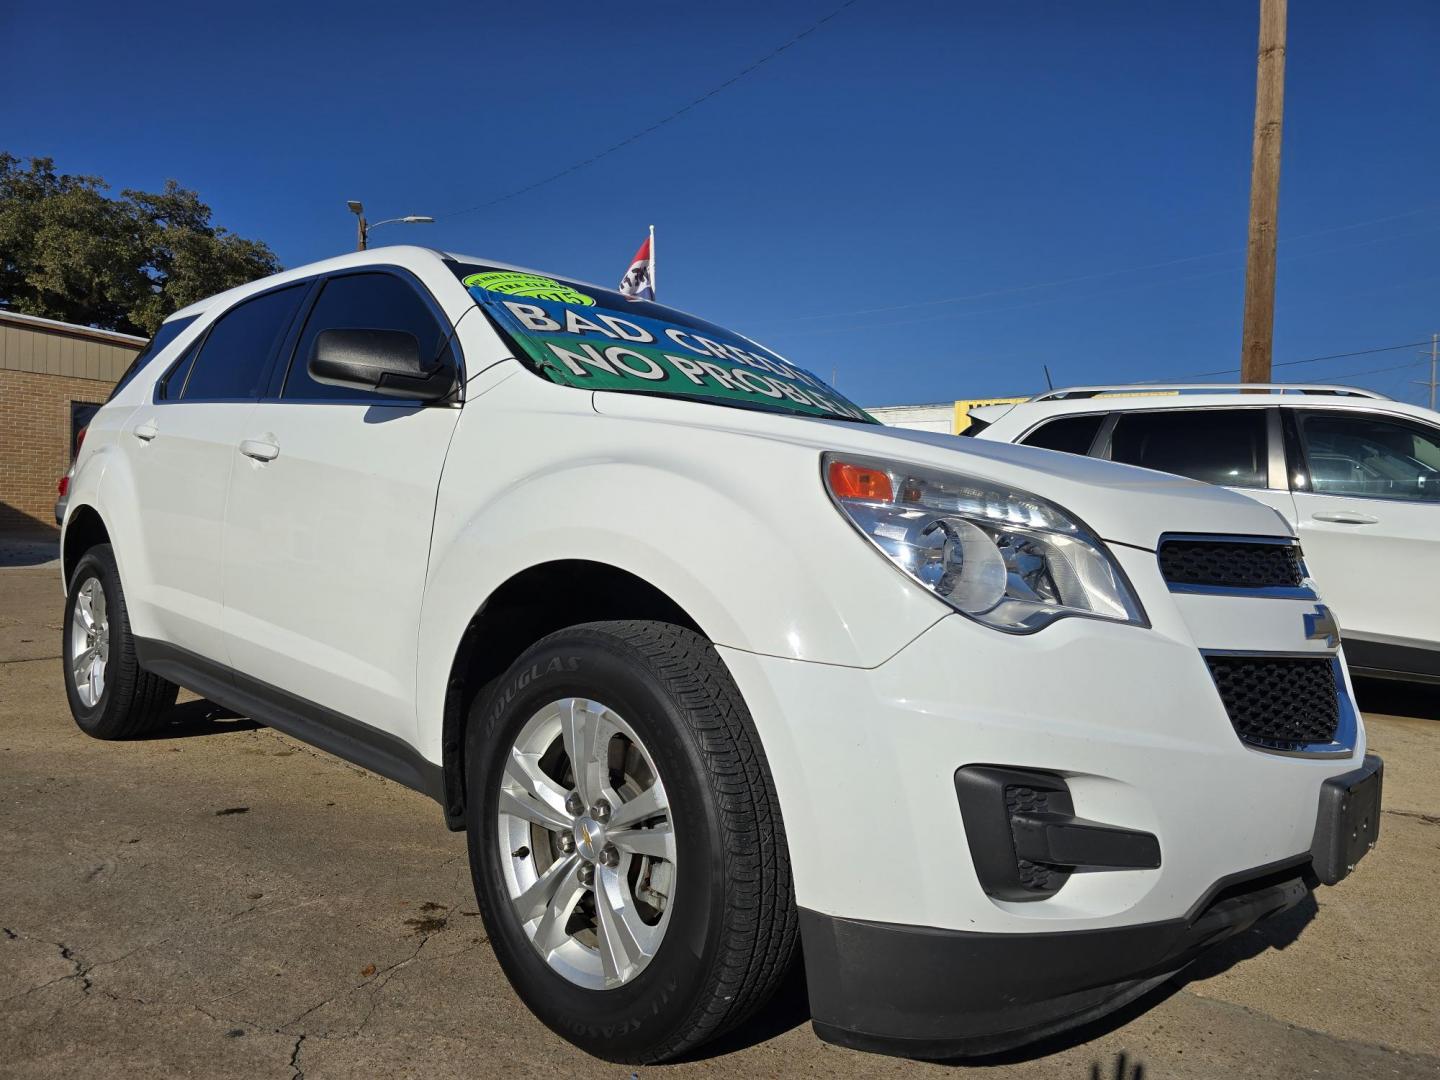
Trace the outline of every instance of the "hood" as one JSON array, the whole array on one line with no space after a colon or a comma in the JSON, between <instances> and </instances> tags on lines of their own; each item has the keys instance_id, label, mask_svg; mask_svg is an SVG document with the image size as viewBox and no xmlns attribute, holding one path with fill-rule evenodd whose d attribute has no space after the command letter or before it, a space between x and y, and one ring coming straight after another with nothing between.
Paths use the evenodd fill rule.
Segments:
<instances>
[{"instance_id":1,"label":"hood","mask_svg":"<svg viewBox=\"0 0 1440 1080\"><path fill-rule=\"evenodd\" d=\"M1163 533L1223 533L1239 535L1291 536L1293 531L1275 509L1226 489L1177 476L1101 460L1025 446L963 438L949 435L732 408L639 394L594 393L593 408L601 415L708 429L826 451L846 452L932 467L1018 488L1052 501L1078 518L1104 540L1154 550Z\"/></svg>"}]
</instances>

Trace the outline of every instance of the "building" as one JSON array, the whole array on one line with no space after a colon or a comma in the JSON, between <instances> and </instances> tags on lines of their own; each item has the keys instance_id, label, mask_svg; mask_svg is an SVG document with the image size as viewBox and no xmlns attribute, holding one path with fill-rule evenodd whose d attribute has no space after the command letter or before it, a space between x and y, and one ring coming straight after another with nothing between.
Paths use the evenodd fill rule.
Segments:
<instances>
[{"instance_id":1,"label":"building","mask_svg":"<svg viewBox=\"0 0 1440 1080\"><path fill-rule=\"evenodd\" d=\"M973 407L1001 404L1012 404L1027 400L1027 397L999 397L1001 398L969 399L932 404L867 407L866 411L882 423L896 427L957 435L965 431L969 424L969 410Z\"/></svg>"},{"instance_id":2,"label":"building","mask_svg":"<svg viewBox=\"0 0 1440 1080\"><path fill-rule=\"evenodd\" d=\"M146 343L147 339L0 310L0 532L52 527L57 482L70 466L78 433Z\"/></svg>"}]
</instances>

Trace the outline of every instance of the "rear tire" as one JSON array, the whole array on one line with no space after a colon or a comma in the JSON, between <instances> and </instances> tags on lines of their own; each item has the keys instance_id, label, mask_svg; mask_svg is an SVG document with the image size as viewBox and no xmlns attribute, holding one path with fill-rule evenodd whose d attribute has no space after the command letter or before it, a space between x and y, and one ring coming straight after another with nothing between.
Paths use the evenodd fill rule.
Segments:
<instances>
[{"instance_id":1,"label":"rear tire","mask_svg":"<svg viewBox=\"0 0 1440 1080\"><path fill-rule=\"evenodd\" d=\"M179 687L139 667L118 570L110 544L90 548L79 561L69 583L64 613L62 648L66 691L73 717L82 731L98 739L113 740L132 738L156 727L175 702Z\"/></svg>"},{"instance_id":2,"label":"rear tire","mask_svg":"<svg viewBox=\"0 0 1440 1080\"><path fill-rule=\"evenodd\" d=\"M793 961L798 929L785 836L774 785L745 702L712 644L691 630L657 621L587 623L552 634L528 649L472 709L466 742L468 845L476 893L495 953L517 993L544 1024L591 1054L617 1063L652 1063L675 1057L739 1024L767 1001ZM542 878L557 883L541 897Z\"/></svg>"}]
</instances>

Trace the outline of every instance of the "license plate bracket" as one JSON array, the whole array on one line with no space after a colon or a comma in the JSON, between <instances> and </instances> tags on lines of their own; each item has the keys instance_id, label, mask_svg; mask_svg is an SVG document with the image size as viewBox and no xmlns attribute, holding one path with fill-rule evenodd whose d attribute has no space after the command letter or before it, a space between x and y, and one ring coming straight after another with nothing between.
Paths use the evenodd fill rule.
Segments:
<instances>
[{"instance_id":1,"label":"license plate bracket","mask_svg":"<svg viewBox=\"0 0 1440 1080\"><path fill-rule=\"evenodd\" d=\"M1329 779L1322 785L1316 825L1311 852L1315 874L1323 884L1333 885L1344 879L1377 842L1379 830L1383 781L1383 762L1377 755L1366 755L1363 765L1354 771Z\"/></svg>"}]
</instances>

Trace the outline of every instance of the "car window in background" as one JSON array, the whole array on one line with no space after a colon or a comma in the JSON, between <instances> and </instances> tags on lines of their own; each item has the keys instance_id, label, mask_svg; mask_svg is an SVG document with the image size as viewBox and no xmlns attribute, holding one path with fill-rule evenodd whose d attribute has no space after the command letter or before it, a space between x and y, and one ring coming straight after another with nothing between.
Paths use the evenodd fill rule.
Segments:
<instances>
[{"instance_id":1,"label":"car window in background","mask_svg":"<svg viewBox=\"0 0 1440 1080\"><path fill-rule=\"evenodd\" d=\"M437 358L446 335L428 306L409 284L393 274L376 272L345 275L328 280L309 315L299 339L281 395L286 400L383 402L392 405L415 405L380 393L316 382L308 373L307 365L316 337L326 329L375 329L398 330L413 334L419 345L419 356L426 365Z\"/></svg>"},{"instance_id":2,"label":"car window in background","mask_svg":"<svg viewBox=\"0 0 1440 1080\"><path fill-rule=\"evenodd\" d=\"M1043 424L1020 441L1025 445L1082 455L1087 454L1107 414L1093 414L1063 417Z\"/></svg>"},{"instance_id":3,"label":"car window in background","mask_svg":"<svg viewBox=\"0 0 1440 1080\"><path fill-rule=\"evenodd\" d=\"M275 349L286 333L309 285L301 284L277 290L244 302L220 317L206 336L182 389L172 374L168 396L187 401L257 400L261 393Z\"/></svg>"},{"instance_id":4,"label":"car window in background","mask_svg":"<svg viewBox=\"0 0 1440 1080\"><path fill-rule=\"evenodd\" d=\"M106 400L111 400L133 380L153 358L165 349L182 331L193 323L198 316L191 316L180 319L174 319L163 323L149 343L135 358L123 374Z\"/></svg>"},{"instance_id":5,"label":"car window in background","mask_svg":"<svg viewBox=\"0 0 1440 1080\"><path fill-rule=\"evenodd\" d=\"M1316 493L1416 501L1440 501L1440 433L1418 425L1371 416L1318 412L1302 414L1300 421L1301 436L1310 470L1310 489Z\"/></svg>"},{"instance_id":6,"label":"car window in background","mask_svg":"<svg viewBox=\"0 0 1440 1080\"><path fill-rule=\"evenodd\" d=\"M1265 409L1212 409L1191 411L1171 410L1119 414L1111 440L1111 458L1115 461L1171 473L1218 485L1259 488L1268 486L1267 422Z\"/></svg>"}]
</instances>

